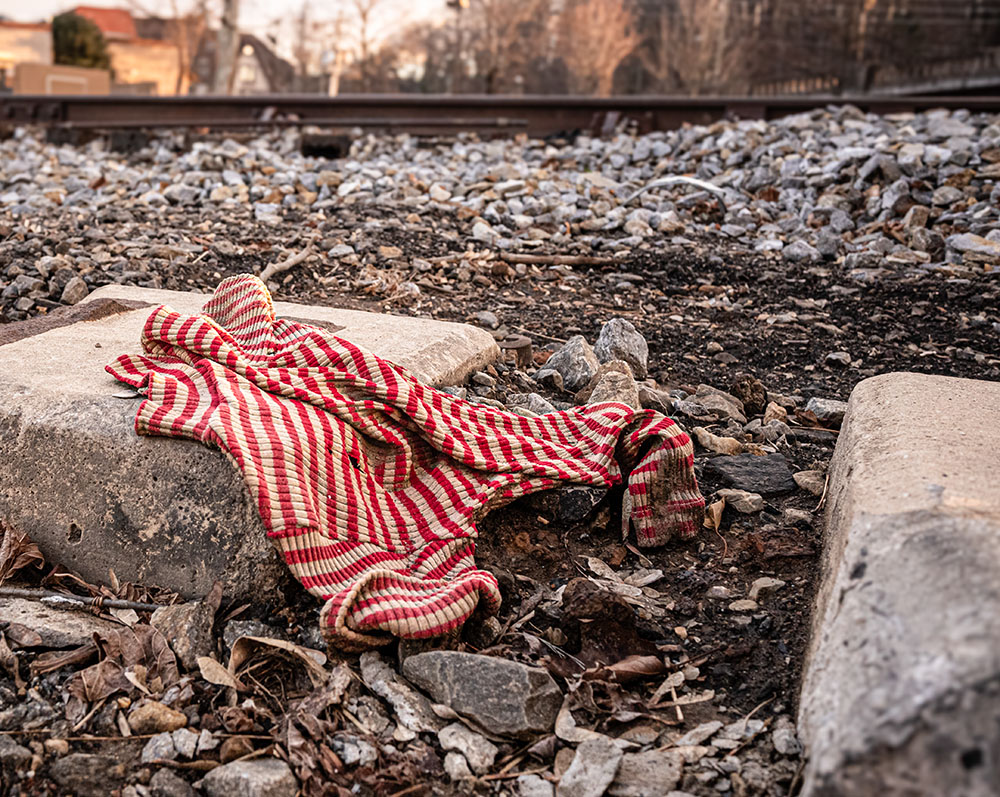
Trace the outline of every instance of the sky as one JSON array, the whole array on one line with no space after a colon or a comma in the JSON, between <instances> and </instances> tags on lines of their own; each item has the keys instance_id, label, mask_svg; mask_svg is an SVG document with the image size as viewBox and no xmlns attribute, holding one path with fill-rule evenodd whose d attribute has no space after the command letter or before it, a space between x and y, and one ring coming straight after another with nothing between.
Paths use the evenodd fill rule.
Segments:
<instances>
[{"instance_id":1,"label":"sky","mask_svg":"<svg viewBox=\"0 0 1000 797\"><path fill-rule=\"evenodd\" d=\"M0 15L19 22L35 22L48 19L77 5L85 5L105 7L143 8L164 16L170 16L173 3L166 0L31 0L0 0ZM288 42L293 22L301 10L304 0L240 0L240 27L245 31L263 37L274 28L275 22L280 25L279 48L283 55L288 55ZM372 27L375 38L379 38L412 22L426 18L439 18L445 14L445 0L380 0L373 15ZM346 17L351 18L352 0L311 0L309 14L319 19L332 19L339 9L343 9ZM194 5L196 0L175 0L182 10ZM209 6L221 6L220 0L209 0Z\"/></svg>"}]
</instances>

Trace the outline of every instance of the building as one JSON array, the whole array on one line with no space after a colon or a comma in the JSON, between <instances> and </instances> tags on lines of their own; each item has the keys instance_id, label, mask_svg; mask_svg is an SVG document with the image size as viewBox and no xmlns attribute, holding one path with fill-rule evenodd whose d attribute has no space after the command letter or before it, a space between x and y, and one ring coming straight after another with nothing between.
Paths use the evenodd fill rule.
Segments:
<instances>
[{"instance_id":1,"label":"building","mask_svg":"<svg viewBox=\"0 0 1000 797\"><path fill-rule=\"evenodd\" d=\"M299 85L300 81L295 69L289 62L277 56L271 48L257 37L249 34L240 34L239 48L235 65L231 93L235 95L247 95L310 90ZM193 64L193 72L196 78L191 92L204 94L212 92L217 61L217 40L215 31L205 34Z\"/></svg>"},{"instance_id":2,"label":"building","mask_svg":"<svg viewBox=\"0 0 1000 797\"><path fill-rule=\"evenodd\" d=\"M128 10L123 8L100 8L85 6L76 6L71 12L92 21L102 33L106 43L115 82L114 91L124 93L148 93L162 95L186 93L188 82L179 47L173 42L165 39L140 37L136 21Z\"/></svg>"},{"instance_id":3,"label":"building","mask_svg":"<svg viewBox=\"0 0 1000 797\"><path fill-rule=\"evenodd\" d=\"M72 9L72 13L91 21L100 29L105 40L109 43L114 41L133 40L139 38L134 19L129 11L123 8L104 8L84 6L78 6Z\"/></svg>"},{"instance_id":4,"label":"building","mask_svg":"<svg viewBox=\"0 0 1000 797\"><path fill-rule=\"evenodd\" d=\"M136 38L131 40L107 41L107 47L116 84L128 86L133 85L141 85L150 89L147 93L161 95L171 95L186 92L187 85L181 77L181 68L177 46L172 43L157 40Z\"/></svg>"},{"instance_id":5,"label":"building","mask_svg":"<svg viewBox=\"0 0 1000 797\"><path fill-rule=\"evenodd\" d=\"M9 89L12 85L14 69L18 64L34 64L51 65L53 61L53 54L51 26L47 24L36 24L9 22L0 22L0 89Z\"/></svg>"}]
</instances>

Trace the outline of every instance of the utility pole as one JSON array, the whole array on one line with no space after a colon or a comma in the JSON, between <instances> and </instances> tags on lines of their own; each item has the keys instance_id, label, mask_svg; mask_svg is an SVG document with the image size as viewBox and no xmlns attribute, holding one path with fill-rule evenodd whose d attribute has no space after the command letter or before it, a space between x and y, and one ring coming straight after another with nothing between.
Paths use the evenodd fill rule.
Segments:
<instances>
[{"instance_id":1,"label":"utility pole","mask_svg":"<svg viewBox=\"0 0 1000 797\"><path fill-rule=\"evenodd\" d=\"M223 0L223 9L218 37L214 92L218 94L229 94L231 90L239 40L238 26L239 0Z\"/></svg>"}]
</instances>

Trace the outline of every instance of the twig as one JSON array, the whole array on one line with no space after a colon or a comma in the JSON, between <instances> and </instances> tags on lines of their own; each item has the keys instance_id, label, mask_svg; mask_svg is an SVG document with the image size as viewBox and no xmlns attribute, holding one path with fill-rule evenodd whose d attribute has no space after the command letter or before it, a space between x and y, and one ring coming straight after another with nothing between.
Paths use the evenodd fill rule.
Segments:
<instances>
[{"instance_id":1,"label":"twig","mask_svg":"<svg viewBox=\"0 0 1000 797\"><path fill-rule=\"evenodd\" d=\"M88 713L78 722L72 726L72 730L74 733L78 731L103 707L106 702L106 698L103 698L98 701Z\"/></svg>"},{"instance_id":2,"label":"twig","mask_svg":"<svg viewBox=\"0 0 1000 797\"><path fill-rule=\"evenodd\" d=\"M9 587L0 587L0 597L20 598L42 602L48 605L62 608L77 609L91 607L115 609L131 609L137 611L154 611L161 608L160 604L143 603L121 599L115 599L100 597L87 597L65 594L47 590Z\"/></svg>"},{"instance_id":3,"label":"twig","mask_svg":"<svg viewBox=\"0 0 1000 797\"><path fill-rule=\"evenodd\" d=\"M421 789L427 788L427 783L418 783L391 794L390 797L401 797L415 792Z\"/></svg>"},{"instance_id":4,"label":"twig","mask_svg":"<svg viewBox=\"0 0 1000 797\"><path fill-rule=\"evenodd\" d=\"M826 499L828 491L829 485L829 472L825 478L823 491L820 498L819 502L815 508L814 508L813 512L817 512L824 506Z\"/></svg>"},{"instance_id":5,"label":"twig","mask_svg":"<svg viewBox=\"0 0 1000 797\"><path fill-rule=\"evenodd\" d=\"M684 723L684 716L681 707L678 703L678 698L675 687L671 686L670 690L672 699L674 704L675 711L678 721Z\"/></svg>"},{"instance_id":6,"label":"twig","mask_svg":"<svg viewBox=\"0 0 1000 797\"><path fill-rule=\"evenodd\" d=\"M769 718L764 721L764 726L761 731L754 734L743 742L737 747L727 752L725 757L730 757L734 756L754 741L760 734L765 729L769 727L773 718Z\"/></svg>"},{"instance_id":7,"label":"twig","mask_svg":"<svg viewBox=\"0 0 1000 797\"><path fill-rule=\"evenodd\" d=\"M310 245L298 253L287 258L286 260L269 264L261 271L259 278L265 283L277 274L287 271L301 263L313 253L313 247Z\"/></svg>"},{"instance_id":8,"label":"twig","mask_svg":"<svg viewBox=\"0 0 1000 797\"><path fill-rule=\"evenodd\" d=\"M623 206L627 205L648 190L680 184L692 185L715 194L721 210L724 215L728 212L724 199L724 193L721 188L709 182L686 176L670 176L652 181L626 198L621 204Z\"/></svg>"},{"instance_id":9,"label":"twig","mask_svg":"<svg viewBox=\"0 0 1000 797\"><path fill-rule=\"evenodd\" d=\"M622 261L613 257L586 255L548 255L542 254L536 255L504 252L500 254L500 258L506 262L515 264L534 265L600 266L609 265L615 265Z\"/></svg>"},{"instance_id":10,"label":"twig","mask_svg":"<svg viewBox=\"0 0 1000 797\"><path fill-rule=\"evenodd\" d=\"M488 781L511 779L519 777L523 775L540 774L547 772L547 768L542 768L519 772L498 773L484 776L479 780Z\"/></svg>"},{"instance_id":11,"label":"twig","mask_svg":"<svg viewBox=\"0 0 1000 797\"><path fill-rule=\"evenodd\" d=\"M513 329L528 335L547 339L551 341L565 344L567 340L551 336L522 327L518 326L514 326Z\"/></svg>"},{"instance_id":12,"label":"twig","mask_svg":"<svg viewBox=\"0 0 1000 797\"><path fill-rule=\"evenodd\" d=\"M152 765L184 770L209 771L221 766L220 762L204 759L200 759L192 761L184 762L169 759L155 758L148 762Z\"/></svg>"}]
</instances>

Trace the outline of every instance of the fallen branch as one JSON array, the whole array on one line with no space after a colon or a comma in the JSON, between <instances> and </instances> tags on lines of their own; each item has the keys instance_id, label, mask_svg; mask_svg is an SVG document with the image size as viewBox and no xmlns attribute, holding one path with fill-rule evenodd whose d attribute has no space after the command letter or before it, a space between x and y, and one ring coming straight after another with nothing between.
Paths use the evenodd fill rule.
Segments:
<instances>
[{"instance_id":1,"label":"fallen branch","mask_svg":"<svg viewBox=\"0 0 1000 797\"><path fill-rule=\"evenodd\" d=\"M629 196L621 203L622 207L627 205L647 191L657 188L668 187L680 184L693 186L715 194L721 210L724 215L728 212L724 199L724 193L721 188L709 182L695 178L684 176L671 176L652 181Z\"/></svg>"},{"instance_id":2,"label":"fallen branch","mask_svg":"<svg viewBox=\"0 0 1000 797\"><path fill-rule=\"evenodd\" d=\"M46 590L9 587L0 587L0 597L20 598L37 601L57 607L75 609L92 607L114 609L131 609L137 611L154 611L161 608L161 604L144 603L133 601L100 597L87 597L64 594Z\"/></svg>"},{"instance_id":3,"label":"fallen branch","mask_svg":"<svg viewBox=\"0 0 1000 797\"><path fill-rule=\"evenodd\" d=\"M499 257L507 263L530 265L565 265L569 266L580 265L592 266L615 265L621 262L619 258L603 256L583 255L541 255L525 254L502 252Z\"/></svg>"},{"instance_id":4,"label":"fallen branch","mask_svg":"<svg viewBox=\"0 0 1000 797\"><path fill-rule=\"evenodd\" d=\"M312 246L308 246L299 253L290 256L283 261L269 264L262 270L259 276L261 280L265 283L277 274L287 271L306 260L314 251Z\"/></svg>"}]
</instances>

